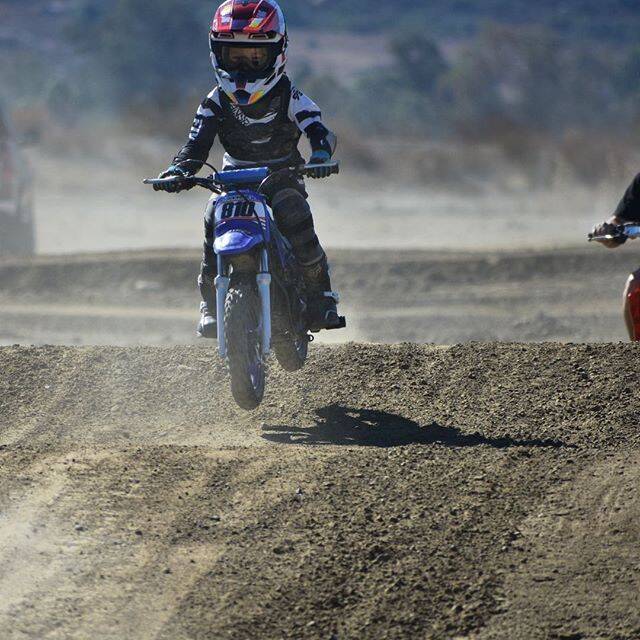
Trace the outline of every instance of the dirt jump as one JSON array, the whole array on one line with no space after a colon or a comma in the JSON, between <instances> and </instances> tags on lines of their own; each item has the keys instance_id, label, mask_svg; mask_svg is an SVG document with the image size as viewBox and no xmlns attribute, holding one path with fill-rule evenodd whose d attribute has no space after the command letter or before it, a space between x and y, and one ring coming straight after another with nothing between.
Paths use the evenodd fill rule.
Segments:
<instances>
[{"instance_id":1,"label":"dirt jump","mask_svg":"<svg viewBox=\"0 0 640 640\"><path fill-rule=\"evenodd\" d=\"M3 639L352 639L442 638L491 639L634 639L640 637L640 442L639 347L625 344L521 344L486 342L439 348L415 343L314 345L309 367L294 376L272 367L264 406L252 414L237 409L230 395L225 372L209 344L173 344L193 329L195 314L191 292L179 293L193 278L194 255L187 253L169 261L166 255L59 258L1 265L3 341L0 356L0 632ZM391 267L368 265L374 287L400 281L416 260L427 265L433 286L414 284L419 306L430 300L434 330L461 340L474 325L470 310L478 309L475 332L512 332L529 317L533 339L544 340L551 330L579 339L584 313L577 286L540 321L530 307L515 317L508 301L540 284L529 267L538 263L542 275L555 268L565 281L594 267L579 251L554 262L530 256L523 262L505 257L408 257ZM362 320L359 330L371 341L378 332L426 336L428 320L387 306ZM490 304L482 298L437 308L454 273L475 273L477 292L507 300L492 317L480 314ZM75 334L77 343L108 340L124 346L11 346L12 342L68 341ZM336 272L352 273L351 290L365 271L363 257L345 255ZM353 309L374 309L375 288L352 296ZM600 325L617 331L616 305ZM142 336L160 346L127 346Z\"/></svg>"},{"instance_id":2,"label":"dirt jump","mask_svg":"<svg viewBox=\"0 0 640 640\"><path fill-rule=\"evenodd\" d=\"M330 253L334 279L343 299L341 308L348 316L349 330L328 338L341 341L408 342L450 344L472 341L525 341L599 342L627 340L621 316L621 295L627 275L637 269L638 259L635 251L608 252L588 245L583 248L473 252L336 250ZM0 260L0 344L58 344L165 345L194 343L199 299L196 284L200 255L191 249L148 251L41 257L31 260Z\"/></svg>"}]
</instances>

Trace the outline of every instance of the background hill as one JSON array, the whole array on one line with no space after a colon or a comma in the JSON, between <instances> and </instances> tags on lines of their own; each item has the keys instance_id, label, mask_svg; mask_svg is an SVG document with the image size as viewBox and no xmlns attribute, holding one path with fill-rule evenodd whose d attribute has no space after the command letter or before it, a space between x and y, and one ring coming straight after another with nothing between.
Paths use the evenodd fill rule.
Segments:
<instances>
[{"instance_id":1,"label":"background hill","mask_svg":"<svg viewBox=\"0 0 640 640\"><path fill-rule=\"evenodd\" d=\"M314 28L326 27L361 32L387 32L391 29L422 24L431 32L446 36L470 36L486 21L507 23L516 25L535 24L543 25L566 34L611 39L615 41L637 41L640 21L640 8L634 0L543 0L533 3L523 0L433 0L427 3L420 0L404 0L401 10L397 3L386 0L308 0L304 2L297 0L281 0L281 5L287 13L290 24L295 27ZM126 5L133 0L120 0L106 3L100 0L2 0L0 7L14 7L27 15L32 9L49 18L79 11L89 11L98 14L110 11L112 7ZM184 0L182 4L185 12L207 17L212 13L217 2L208 0ZM158 0L152 4L154 10L159 11L167 0Z\"/></svg>"},{"instance_id":2,"label":"background hill","mask_svg":"<svg viewBox=\"0 0 640 640\"><path fill-rule=\"evenodd\" d=\"M292 0L283 0L282 4L289 13L292 23L310 28L324 26L366 32L385 32L392 28L412 26L418 23L423 24L430 32L445 36L471 36L485 21L500 22L517 25L531 24L543 25L565 34L610 39L614 41L637 41L640 22L640 5L632 0L563 0L554 2L547 0L532 3L525 0L438 0L427 2L420 0L405 0L399 8L398 3L385 0L356 0L349 2L338 0L320 0L303 3Z\"/></svg>"},{"instance_id":3,"label":"background hill","mask_svg":"<svg viewBox=\"0 0 640 640\"><path fill-rule=\"evenodd\" d=\"M623 186L637 169L640 128L640 4L624 0L526 3L520 0L404 2L402 13L397 2L320 0L306 2L282 1L289 18L291 41L290 71L297 84L320 104L328 123L341 134L341 156L354 172L389 176L396 181L467 192L485 190L486 185L509 190L547 190L577 183L590 187ZM156 0L152 6L142 0L120 0L106 3L98 0L0 0L0 88L15 114L16 125L58 156L79 153L99 160L132 157L120 142L135 143L135 164L157 165L156 157L183 141L197 104L214 83L206 41L207 26L216 3L202 0Z\"/></svg>"}]
</instances>

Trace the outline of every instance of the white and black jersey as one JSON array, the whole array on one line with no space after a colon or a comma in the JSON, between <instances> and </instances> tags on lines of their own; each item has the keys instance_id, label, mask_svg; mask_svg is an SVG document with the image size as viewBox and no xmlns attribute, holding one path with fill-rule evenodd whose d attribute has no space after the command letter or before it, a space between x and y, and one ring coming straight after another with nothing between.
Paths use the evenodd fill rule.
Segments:
<instances>
[{"instance_id":1,"label":"white and black jersey","mask_svg":"<svg viewBox=\"0 0 640 640\"><path fill-rule=\"evenodd\" d=\"M293 86L285 75L271 92L255 104L241 107L235 104L217 86L201 103L195 117L188 141L174 159L174 163L195 160L185 167L192 173L197 172L206 161L217 134L226 152L224 163L224 168L262 164L291 163L301 162L302 158L298 150L298 143L303 132L307 136L314 151L322 149L332 153L332 146L329 140L330 132L323 124L321 112L315 102Z\"/></svg>"}]
</instances>

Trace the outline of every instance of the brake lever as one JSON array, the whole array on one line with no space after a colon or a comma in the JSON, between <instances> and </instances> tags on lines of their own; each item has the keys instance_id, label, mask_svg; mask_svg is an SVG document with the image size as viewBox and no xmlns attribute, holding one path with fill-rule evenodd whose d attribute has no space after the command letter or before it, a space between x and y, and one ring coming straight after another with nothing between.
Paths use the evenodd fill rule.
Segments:
<instances>
[{"instance_id":1,"label":"brake lever","mask_svg":"<svg viewBox=\"0 0 640 640\"><path fill-rule=\"evenodd\" d=\"M588 238L589 242L605 240L609 241L612 240L621 240L626 239L626 235L613 235L595 236L589 233Z\"/></svg>"}]
</instances>

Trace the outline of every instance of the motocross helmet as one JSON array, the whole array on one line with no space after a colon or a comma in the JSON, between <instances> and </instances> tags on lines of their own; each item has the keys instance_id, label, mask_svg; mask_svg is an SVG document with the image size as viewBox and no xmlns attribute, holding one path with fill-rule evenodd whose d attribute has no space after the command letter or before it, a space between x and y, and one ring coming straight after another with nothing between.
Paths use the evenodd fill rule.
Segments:
<instances>
[{"instance_id":1,"label":"motocross helmet","mask_svg":"<svg viewBox=\"0 0 640 640\"><path fill-rule=\"evenodd\" d=\"M217 10L212 23L210 34L211 59L220 89L238 106L253 105L274 88L284 73L286 61L287 41L287 31L283 12L275 0L227 0Z\"/></svg>"}]
</instances>

